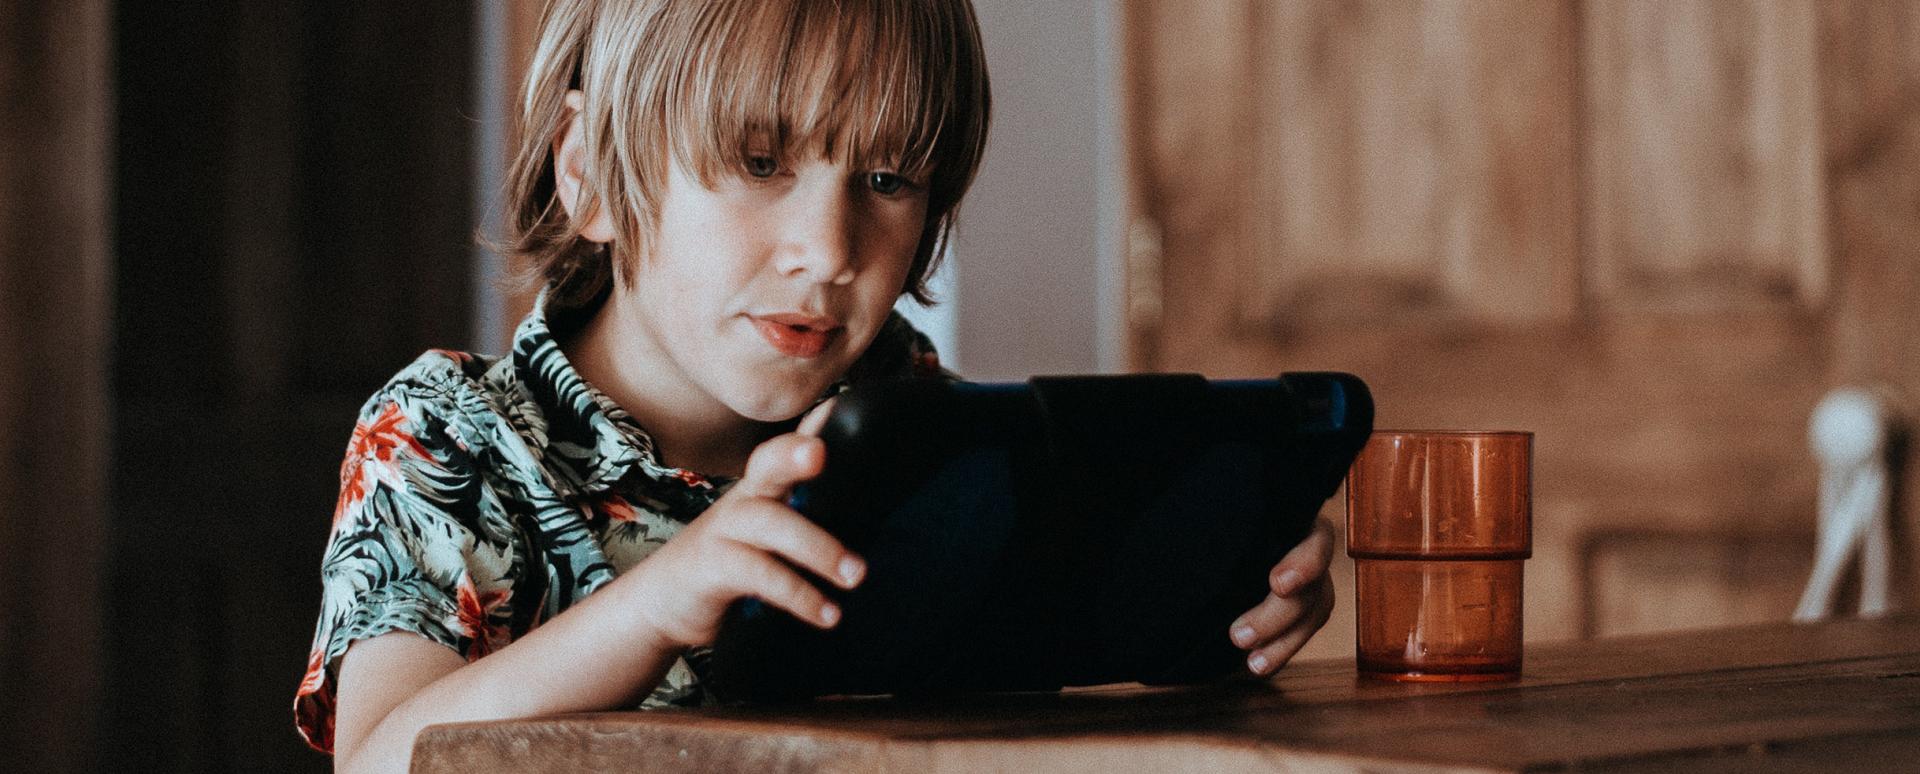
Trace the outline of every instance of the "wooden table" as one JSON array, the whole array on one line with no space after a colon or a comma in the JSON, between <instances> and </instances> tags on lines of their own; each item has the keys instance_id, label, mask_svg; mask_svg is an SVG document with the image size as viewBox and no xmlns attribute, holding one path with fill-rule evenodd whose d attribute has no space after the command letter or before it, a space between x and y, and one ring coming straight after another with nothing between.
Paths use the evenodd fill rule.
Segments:
<instances>
[{"instance_id":1,"label":"wooden table","mask_svg":"<svg viewBox=\"0 0 1920 774\"><path fill-rule=\"evenodd\" d=\"M736 709L649 713L625 712L439 726L426 730L417 745L414 769L421 772L592 771L1078 772L1469 771L1920 771L1920 616L1799 626L1787 624L1531 647L1522 681L1502 684L1395 684L1356 679L1350 660L1295 664L1276 679L1177 689L1119 687L1054 694L981 697L932 704L873 699L835 700L782 711Z\"/></svg>"}]
</instances>

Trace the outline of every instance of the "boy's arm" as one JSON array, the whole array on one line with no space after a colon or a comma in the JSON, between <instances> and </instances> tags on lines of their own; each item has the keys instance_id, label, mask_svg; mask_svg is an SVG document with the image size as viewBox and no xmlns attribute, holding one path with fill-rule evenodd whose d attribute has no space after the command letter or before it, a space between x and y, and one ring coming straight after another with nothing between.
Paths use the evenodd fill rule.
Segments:
<instances>
[{"instance_id":1,"label":"boy's arm","mask_svg":"<svg viewBox=\"0 0 1920 774\"><path fill-rule=\"evenodd\" d=\"M351 771L350 763L361 759L370 733L396 707L438 679L464 666L467 662L451 649L410 632L395 631L354 643L341 657L338 696L348 699L335 715L335 769L340 772Z\"/></svg>"},{"instance_id":2,"label":"boy's arm","mask_svg":"<svg viewBox=\"0 0 1920 774\"><path fill-rule=\"evenodd\" d=\"M771 439L753 450L745 476L704 513L648 557L589 596L496 652L469 663L449 648L413 634L379 635L351 645L341 658L334 725L337 772L405 771L410 762L414 739L425 726L441 723L511 718L634 706L662 680L678 655L687 647L713 642L728 605L750 595L824 629L838 623L839 611L802 573L829 579L843 588L854 588L865 574L864 563L829 534L784 504L793 486L820 474L826 449L816 436L832 404L828 401L803 420L797 431Z\"/></svg>"},{"instance_id":3,"label":"boy's arm","mask_svg":"<svg viewBox=\"0 0 1920 774\"><path fill-rule=\"evenodd\" d=\"M353 644L341 659L335 734L335 770L339 772L405 771L409 763L414 739L426 726L441 723L522 717L634 705L664 677L679 652L642 626L613 627L606 621L626 618L598 608L621 604L615 583L488 657L470 663L452 650L412 633L392 632Z\"/></svg>"}]
</instances>

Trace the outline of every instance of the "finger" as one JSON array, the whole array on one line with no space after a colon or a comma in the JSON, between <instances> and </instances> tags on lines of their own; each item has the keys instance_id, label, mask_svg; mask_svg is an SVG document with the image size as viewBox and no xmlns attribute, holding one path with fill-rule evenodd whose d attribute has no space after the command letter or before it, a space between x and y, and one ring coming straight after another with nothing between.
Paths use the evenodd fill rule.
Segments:
<instances>
[{"instance_id":1,"label":"finger","mask_svg":"<svg viewBox=\"0 0 1920 774\"><path fill-rule=\"evenodd\" d=\"M711 527L718 536L755 549L777 555L845 588L854 588L865 573L865 563L825 530L785 505L764 498L746 498L728 504L728 509Z\"/></svg>"},{"instance_id":2,"label":"finger","mask_svg":"<svg viewBox=\"0 0 1920 774\"><path fill-rule=\"evenodd\" d=\"M839 622L840 609L794 569L765 552L732 543L736 548L716 554L717 560L706 565L715 586L734 598L751 596L820 628L831 628Z\"/></svg>"},{"instance_id":3,"label":"finger","mask_svg":"<svg viewBox=\"0 0 1920 774\"><path fill-rule=\"evenodd\" d=\"M796 432L802 435L818 437L829 417L833 407L837 401L837 396L823 401L803 417L797 428Z\"/></svg>"},{"instance_id":4,"label":"finger","mask_svg":"<svg viewBox=\"0 0 1920 774\"><path fill-rule=\"evenodd\" d=\"M1276 565L1269 577L1270 587L1276 595L1285 597L1295 594L1299 589L1323 576L1331 562L1334 540L1331 524L1325 518L1316 519L1315 527L1303 541L1288 552Z\"/></svg>"},{"instance_id":5,"label":"finger","mask_svg":"<svg viewBox=\"0 0 1920 774\"><path fill-rule=\"evenodd\" d=\"M1318 609L1311 618L1301 622L1273 641L1256 649L1248 655L1247 663L1249 671L1256 675L1269 675L1290 661L1320 628L1324 626L1330 616L1331 604Z\"/></svg>"},{"instance_id":6,"label":"finger","mask_svg":"<svg viewBox=\"0 0 1920 774\"><path fill-rule=\"evenodd\" d=\"M1239 617L1229 628L1229 636L1235 645L1243 649L1249 649L1278 636L1309 612L1312 600L1301 597L1281 597L1269 595L1260 603Z\"/></svg>"},{"instance_id":7,"label":"finger","mask_svg":"<svg viewBox=\"0 0 1920 774\"><path fill-rule=\"evenodd\" d=\"M824 464L824 444L818 439L794 433L788 433L763 442L750 455L745 474L728 495L765 498L783 502L795 484L818 475Z\"/></svg>"},{"instance_id":8,"label":"finger","mask_svg":"<svg viewBox=\"0 0 1920 774\"><path fill-rule=\"evenodd\" d=\"M1236 645L1244 649L1250 649L1264 644L1281 635L1304 620L1309 620L1319 614L1331 611L1335 602L1334 590L1330 579L1323 578L1295 595L1287 597L1269 596L1230 625L1229 636Z\"/></svg>"}]
</instances>

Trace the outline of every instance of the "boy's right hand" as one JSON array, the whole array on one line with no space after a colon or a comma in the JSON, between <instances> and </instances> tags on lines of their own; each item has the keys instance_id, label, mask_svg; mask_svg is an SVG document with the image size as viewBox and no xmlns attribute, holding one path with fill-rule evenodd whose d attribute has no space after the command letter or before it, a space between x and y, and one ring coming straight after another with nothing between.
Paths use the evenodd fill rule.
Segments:
<instances>
[{"instance_id":1,"label":"boy's right hand","mask_svg":"<svg viewBox=\"0 0 1920 774\"><path fill-rule=\"evenodd\" d=\"M825 445L817 436L831 406L831 400L810 412L796 431L767 440L752 451L744 477L682 531L622 576L640 621L667 647L678 649L712 644L728 606L741 597L756 597L818 627L830 628L838 622L840 610L800 573L811 572L842 588L853 589L865 574L865 563L835 538L786 504L793 487L818 475L825 464Z\"/></svg>"}]
</instances>

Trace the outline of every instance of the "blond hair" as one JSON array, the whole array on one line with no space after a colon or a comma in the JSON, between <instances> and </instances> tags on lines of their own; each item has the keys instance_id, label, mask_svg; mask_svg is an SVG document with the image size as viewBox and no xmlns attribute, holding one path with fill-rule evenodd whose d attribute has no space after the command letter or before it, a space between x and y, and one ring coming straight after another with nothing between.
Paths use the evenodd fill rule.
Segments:
<instances>
[{"instance_id":1,"label":"blond hair","mask_svg":"<svg viewBox=\"0 0 1920 774\"><path fill-rule=\"evenodd\" d=\"M740 166L754 141L771 141L773 148L848 159L860 170L888 166L912 180L927 175L928 203L925 225L903 292L930 303L925 281L951 232L958 203L971 182L985 146L991 95L975 16L968 0L552 0L543 13L540 36L522 96L517 151L509 173L510 243L531 280L551 287L550 304L580 306L605 290L617 270L629 281L653 226L669 164L678 162L711 188L718 175ZM585 162L579 213L605 207L620 237L609 252L586 240L556 198L552 147L570 116L564 98L572 88L584 93L580 116Z\"/></svg>"}]
</instances>

